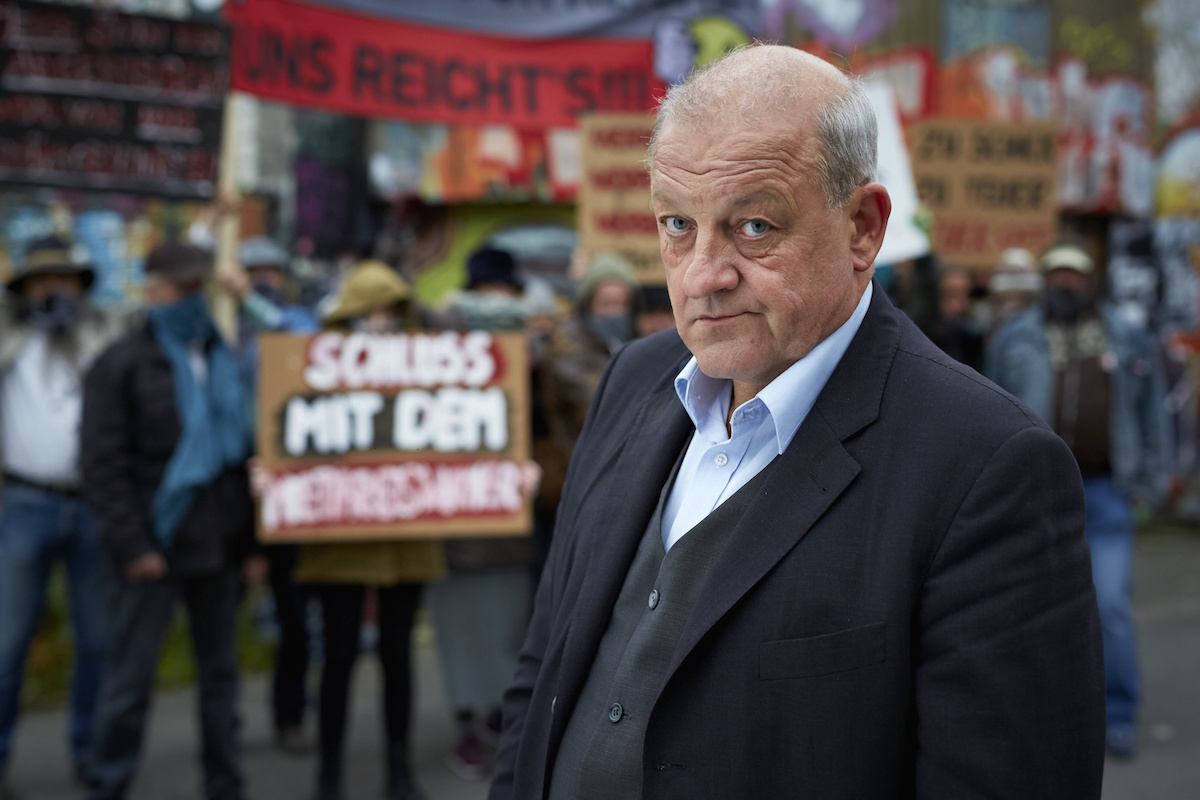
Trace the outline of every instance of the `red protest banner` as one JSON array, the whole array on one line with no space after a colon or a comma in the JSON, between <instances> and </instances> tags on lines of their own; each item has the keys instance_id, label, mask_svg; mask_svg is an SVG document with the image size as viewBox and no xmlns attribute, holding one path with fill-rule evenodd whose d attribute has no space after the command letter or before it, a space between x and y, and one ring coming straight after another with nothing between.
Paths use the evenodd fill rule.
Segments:
<instances>
[{"instance_id":1,"label":"red protest banner","mask_svg":"<svg viewBox=\"0 0 1200 800\"><path fill-rule=\"evenodd\" d=\"M233 28L232 85L235 90L303 106L360 116L455 124L505 124L524 128L575 127L577 115L591 111L648 111L665 89L653 73L652 43L649 39L593 38L530 40L467 33L348 13L285 0L246 0L226 6Z\"/></svg>"}]
</instances>

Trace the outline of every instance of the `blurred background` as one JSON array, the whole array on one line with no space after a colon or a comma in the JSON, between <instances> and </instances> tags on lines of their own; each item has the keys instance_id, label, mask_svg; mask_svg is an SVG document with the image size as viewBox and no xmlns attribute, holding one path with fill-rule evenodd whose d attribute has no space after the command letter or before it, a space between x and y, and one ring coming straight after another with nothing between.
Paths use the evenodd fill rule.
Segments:
<instances>
[{"instance_id":1,"label":"blurred background","mask_svg":"<svg viewBox=\"0 0 1200 800\"><path fill-rule=\"evenodd\" d=\"M649 0L516 3L505 0L0 0L0 280L13 296L48 236L70 248L69 262L92 271L87 302L115 318L136 314L145 301L147 255L164 242L184 242L212 255L220 281L208 291L215 321L231 344L268 329L308 333L336 319L348 275L368 261L395 274L405 306L424 328L524 330L531 341L534 458L552 478L570 453L539 451L537 439L559 442L558 422L538 422L580 371L601 369L612 344L671 325L643 157L658 98L692 69L753 40L780 42L814 53L866 80L880 121L880 176L897 205L875 273L880 286L949 354L985 373L997 333L1010 315L1041 303L1043 252L1064 243L1086 253L1095 297L1116 317L1146 336L1161 367L1162 391L1154 409L1168 441L1166 494L1133 507L1137 526L1135 601L1144 695L1137 756L1108 762L1105 798L1200 798L1200 329L1200 4L1192 0ZM21 717L0 789L24 798L81 797L62 753L75 654L66 569L54 567L23 670ZM313 791L314 724L297 724L297 748L282 739L272 683L281 637L277 594L248 584L237 622L247 797L288 798ZM412 768L428 798L484 797L489 761L482 711L464 727L429 611L422 604L414 625ZM193 797L198 776L192 698L195 669L183 618L166 633L135 798ZM381 675L366 659L349 710L345 796L379 795ZM522 304L516 326L497 326L498 312L463 301L486 277L508 283ZM314 651L305 690L315 696L322 641L319 603L303 600L300 624ZM591 305L606 282L627 287L616 316ZM306 325L287 327L251 298L303 313ZM360 650L373 651L379 626L367 600ZM626 329L590 324L593 317L628 316ZM482 251L507 253L512 263L470 261ZM583 354L572 321L595 339ZM283 276L277 285L255 277L265 267Z\"/></svg>"}]
</instances>

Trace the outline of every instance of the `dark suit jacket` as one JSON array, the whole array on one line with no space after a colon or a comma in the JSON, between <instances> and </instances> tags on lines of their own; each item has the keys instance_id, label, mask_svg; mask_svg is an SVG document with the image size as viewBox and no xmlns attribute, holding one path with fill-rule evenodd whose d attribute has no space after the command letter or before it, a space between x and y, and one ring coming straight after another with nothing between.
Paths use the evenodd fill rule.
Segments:
<instances>
[{"instance_id":1,"label":"dark suit jacket","mask_svg":"<svg viewBox=\"0 0 1200 800\"><path fill-rule=\"evenodd\" d=\"M644 752L645 799L922 798L1099 798L1103 762L1104 704L1100 634L1086 542L1081 480L1069 450L1025 405L938 351L877 289L864 323L808 416L736 528L683 633L649 723ZM669 471L693 429L673 389L673 380L690 355L670 331L630 345L616 356L601 384L570 467L554 541L515 680L504 701L505 728L490 798L539 798L623 580Z\"/></svg>"}]
</instances>

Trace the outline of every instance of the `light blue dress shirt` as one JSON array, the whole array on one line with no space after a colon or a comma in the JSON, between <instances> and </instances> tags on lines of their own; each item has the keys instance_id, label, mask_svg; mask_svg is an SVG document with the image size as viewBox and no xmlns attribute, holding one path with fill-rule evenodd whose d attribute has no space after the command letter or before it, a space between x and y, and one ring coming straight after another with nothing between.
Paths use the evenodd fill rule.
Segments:
<instances>
[{"instance_id":1,"label":"light blue dress shirt","mask_svg":"<svg viewBox=\"0 0 1200 800\"><path fill-rule=\"evenodd\" d=\"M663 512L662 527L665 548L669 550L672 545L757 474L786 449L857 332L868 310L873 290L869 283L853 313L843 325L771 382L754 397L734 410L727 433L726 420L732 396L732 380L711 378L700 371L694 356L675 379L676 394L696 427Z\"/></svg>"}]
</instances>

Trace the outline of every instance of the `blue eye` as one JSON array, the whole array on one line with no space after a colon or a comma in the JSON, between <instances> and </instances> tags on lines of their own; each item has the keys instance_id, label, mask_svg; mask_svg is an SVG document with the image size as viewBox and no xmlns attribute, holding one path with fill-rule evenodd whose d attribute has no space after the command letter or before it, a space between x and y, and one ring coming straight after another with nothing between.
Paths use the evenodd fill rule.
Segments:
<instances>
[{"instance_id":1,"label":"blue eye","mask_svg":"<svg viewBox=\"0 0 1200 800\"><path fill-rule=\"evenodd\" d=\"M761 236L770 230L770 225L762 220L751 220L746 222L742 226L742 231L746 234L753 237Z\"/></svg>"},{"instance_id":2,"label":"blue eye","mask_svg":"<svg viewBox=\"0 0 1200 800\"><path fill-rule=\"evenodd\" d=\"M677 216L668 216L663 221L665 226L669 232L676 233L680 233L686 231L688 227L687 221Z\"/></svg>"}]
</instances>

